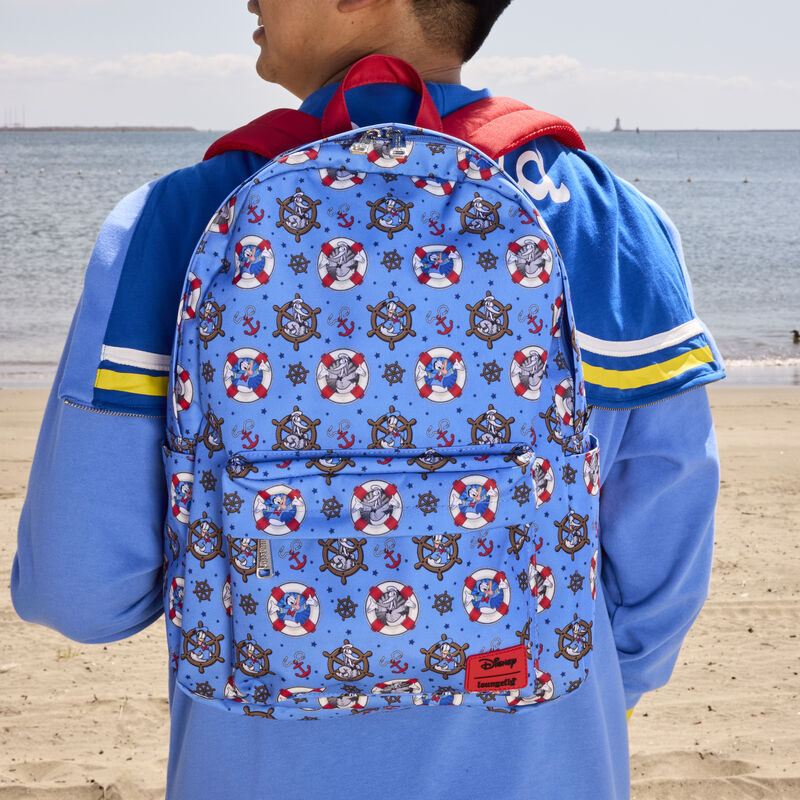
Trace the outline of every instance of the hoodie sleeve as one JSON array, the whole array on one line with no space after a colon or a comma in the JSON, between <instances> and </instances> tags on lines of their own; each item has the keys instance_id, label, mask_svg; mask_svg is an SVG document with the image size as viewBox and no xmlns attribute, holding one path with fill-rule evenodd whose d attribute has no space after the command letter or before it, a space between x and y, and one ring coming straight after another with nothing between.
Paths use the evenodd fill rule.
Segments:
<instances>
[{"instance_id":1,"label":"hoodie sleeve","mask_svg":"<svg viewBox=\"0 0 800 800\"><path fill-rule=\"evenodd\" d=\"M627 708L632 708L644 692L656 689L669 680L683 640L699 612L708 593L714 533L714 515L719 485L719 466L716 441L705 387L654 404L624 413L596 410L598 428L611 430L622 422L624 429L608 437L620 441L602 486L600 519L603 554L601 577L623 680Z\"/></svg>"},{"instance_id":2,"label":"hoodie sleeve","mask_svg":"<svg viewBox=\"0 0 800 800\"><path fill-rule=\"evenodd\" d=\"M163 394L146 394L143 407L111 410L95 398L94 389L102 361L103 339L133 237L152 198L152 186L144 186L125 199L113 210L100 232L86 274L84 286L48 402L38 440L18 530L18 546L12 569L11 590L14 607L23 619L52 627L70 638L87 643L107 642L129 636L148 625L160 615L161 530L165 506L160 448L163 435Z\"/></svg>"}]
</instances>

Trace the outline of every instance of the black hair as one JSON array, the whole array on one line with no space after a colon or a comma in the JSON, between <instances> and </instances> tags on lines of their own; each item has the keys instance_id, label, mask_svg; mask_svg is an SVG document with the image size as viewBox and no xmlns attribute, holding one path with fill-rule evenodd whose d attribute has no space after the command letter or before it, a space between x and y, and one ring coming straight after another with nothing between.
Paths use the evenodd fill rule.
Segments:
<instances>
[{"instance_id":1,"label":"black hair","mask_svg":"<svg viewBox=\"0 0 800 800\"><path fill-rule=\"evenodd\" d=\"M496 21L503 12L510 4L511 0L411 0L414 11L421 23L425 37L432 44L456 47L465 62L472 58L484 42Z\"/></svg>"}]
</instances>

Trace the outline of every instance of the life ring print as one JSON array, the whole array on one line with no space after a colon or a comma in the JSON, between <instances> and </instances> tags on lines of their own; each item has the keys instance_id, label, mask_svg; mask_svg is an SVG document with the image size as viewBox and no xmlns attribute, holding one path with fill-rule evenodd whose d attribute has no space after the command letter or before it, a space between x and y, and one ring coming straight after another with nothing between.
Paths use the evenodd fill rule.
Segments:
<instances>
[{"instance_id":1,"label":"life ring print","mask_svg":"<svg viewBox=\"0 0 800 800\"><path fill-rule=\"evenodd\" d=\"M283 702L290 699L298 701L300 697L309 694L321 694L325 692L325 689L321 688L303 687L291 687L282 689L277 693L277 702ZM304 710L311 710L309 707L300 707Z\"/></svg>"},{"instance_id":2,"label":"life ring print","mask_svg":"<svg viewBox=\"0 0 800 800\"><path fill-rule=\"evenodd\" d=\"M506 695L506 701L508 705L514 707L519 706L521 707L546 702L552 698L555 690L551 675L540 670L534 667L535 671L535 677L534 694L527 696L520 696L520 690L515 689L509 691Z\"/></svg>"},{"instance_id":3,"label":"life ring print","mask_svg":"<svg viewBox=\"0 0 800 800\"><path fill-rule=\"evenodd\" d=\"M543 348L536 346L530 346L515 352L510 367L510 379L516 395L527 400L538 400L541 392L541 387L547 361L547 353Z\"/></svg>"},{"instance_id":4,"label":"life ring print","mask_svg":"<svg viewBox=\"0 0 800 800\"><path fill-rule=\"evenodd\" d=\"M484 181L489 179L499 172L499 168L490 161L484 156L465 147L458 147L456 150L457 166L470 180Z\"/></svg>"},{"instance_id":5,"label":"life ring print","mask_svg":"<svg viewBox=\"0 0 800 800\"><path fill-rule=\"evenodd\" d=\"M315 146L301 150L297 150L278 159L279 163L282 163L292 165L297 165L305 163L311 160L315 160L318 156L320 148L319 144L315 145Z\"/></svg>"},{"instance_id":6,"label":"life ring print","mask_svg":"<svg viewBox=\"0 0 800 800\"><path fill-rule=\"evenodd\" d=\"M406 140L402 148L404 155L391 155L395 148L395 143L392 138L380 135L369 140L369 143L366 154L367 160L381 168L388 169L392 169L407 162L410 155L414 147L414 142L411 140Z\"/></svg>"},{"instance_id":7,"label":"life ring print","mask_svg":"<svg viewBox=\"0 0 800 800\"><path fill-rule=\"evenodd\" d=\"M585 485L589 494L593 496L597 495L599 491L599 454L598 447L585 454L583 466L583 477Z\"/></svg>"},{"instance_id":8,"label":"life ring print","mask_svg":"<svg viewBox=\"0 0 800 800\"><path fill-rule=\"evenodd\" d=\"M177 472L172 475L170 489L170 506L174 517L180 522L186 524L189 520L189 513L192 499L193 483L193 474L189 472Z\"/></svg>"},{"instance_id":9,"label":"life ring print","mask_svg":"<svg viewBox=\"0 0 800 800\"><path fill-rule=\"evenodd\" d=\"M253 504L253 515L257 529L272 535L284 535L290 532L295 532L299 527L306 514L306 505L300 491L283 484L276 484L260 491L255 496Z\"/></svg>"},{"instance_id":10,"label":"life ring print","mask_svg":"<svg viewBox=\"0 0 800 800\"><path fill-rule=\"evenodd\" d=\"M463 270L463 260L457 249L451 245L428 245L417 247L414 252L412 263L419 282L433 289L446 289L458 282Z\"/></svg>"},{"instance_id":11,"label":"life ring print","mask_svg":"<svg viewBox=\"0 0 800 800\"><path fill-rule=\"evenodd\" d=\"M202 282L194 273L190 271L187 276L185 293L182 298L181 309L178 321L178 326L185 320L197 318L197 309L201 293Z\"/></svg>"},{"instance_id":12,"label":"life ring print","mask_svg":"<svg viewBox=\"0 0 800 800\"><path fill-rule=\"evenodd\" d=\"M554 471L549 461L542 457L536 457L531 468L535 494L536 506L537 508L551 499L555 482Z\"/></svg>"},{"instance_id":13,"label":"life ring print","mask_svg":"<svg viewBox=\"0 0 800 800\"><path fill-rule=\"evenodd\" d=\"M325 243L322 247L318 257L317 270L324 287L339 291L345 291L362 283L368 266L368 257L362 244L346 237L336 237Z\"/></svg>"},{"instance_id":14,"label":"life ring print","mask_svg":"<svg viewBox=\"0 0 800 800\"><path fill-rule=\"evenodd\" d=\"M393 484L380 480L371 480L355 487L351 501L351 516L356 530L372 535L380 535L396 529L402 514L403 506L397 487Z\"/></svg>"},{"instance_id":15,"label":"life ring print","mask_svg":"<svg viewBox=\"0 0 800 800\"><path fill-rule=\"evenodd\" d=\"M528 234L511 243L506 251L506 264L513 282L527 288L536 288L549 282L553 267L553 254L548 241L532 234Z\"/></svg>"},{"instance_id":16,"label":"life ring print","mask_svg":"<svg viewBox=\"0 0 800 800\"><path fill-rule=\"evenodd\" d=\"M346 349L338 349L322 355L316 371L317 384L323 397L335 403L344 404L363 398L369 379L369 370L363 355L352 350Z\"/></svg>"},{"instance_id":17,"label":"life ring print","mask_svg":"<svg viewBox=\"0 0 800 800\"><path fill-rule=\"evenodd\" d=\"M572 379L568 377L558 383L554 390L554 401L558 417L562 424L572 426L574 422L574 385Z\"/></svg>"},{"instance_id":18,"label":"life ring print","mask_svg":"<svg viewBox=\"0 0 800 800\"><path fill-rule=\"evenodd\" d=\"M422 693L422 686L418 679L410 678L406 679L395 679L378 683L372 688L371 692L379 695L404 693L409 694Z\"/></svg>"},{"instance_id":19,"label":"life ring print","mask_svg":"<svg viewBox=\"0 0 800 800\"><path fill-rule=\"evenodd\" d=\"M598 558L598 550L595 550L591 559L590 566L589 579L591 595L593 602L596 598L597 564Z\"/></svg>"},{"instance_id":20,"label":"life ring print","mask_svg":"<svg viewBox=\"0 0 800 800\"><path fill-rule=\"evenodd\" d=\"M419 614L419 603L412 588L397 581L385 581L370 588L365 604L365 614L372 630L387 636L398 636L406 633L414 628Z\"/></svg>"},{"instance_id":21,"label":"life ring print","mask_svg":"<svg viewBox=\"0 0 800 800\"><path fill-rule=\"evenodd\" d=\"M250 403L264 398L271 384L272 378L272 370L267 355L254 348L245 347L236 350L228 354L223 369L223 380L228 397L237 402Z\"/></svg>"},{"instance_id":22,"label":"life ring print","mask_svg":"<svg viewBox=\"0 0 800 800\"><path fill-rule=\"evenodd\" d=\"M169 590L168 599L168 616L173 625L177 627L182 627L182 618L185 583L184 577L177 576L172 579Z\"/></svg>"},{"instance_id":23,"label":"life ring print","mask_svg":"<svg viewBox=\"0 0 800 800\"><path fill-rule=\"evenodd\" d=\"M449 509L456 525L469 530L476 530L490 523L495 519L499 500L499 493L495 480L481 475L469 475L455 481L449 497Z\"/></svg>"},{"instance_id":24,"label":"life ring print","mask_svg":"<svg viewBox=\"0 0 800 800\"><path fill-rule=\"evenodd\" d=\"M233 599L231 579L230 573L228 574L222 588L222 600L224 609L228 617L232 617L233 613Z\"/></svg>"},{"instance_id":25,"label":"life ring print","mask_svg":"<svg viewBox=\"0 0 800 800\"><path fill-rule=\"evenodd\" d=\"M368 695L344 693L336 696L326 696L318 698L318 702L320 707L327 710L360 710L366 707L369 700Z\"/></svg>"},{"instance_id":26,"label":"life ring print","mask_svg":"<svg viewBox=\"0 0 800 800\"><path fill-rule=\"evenodd\" d=\"M535 555L530 557L528 569L528 579L531 595L537 599L537 613L541 613L551 607L556 588L555 578L550 567L543 565L537 564Z\"/></svg>"},{"instance_id":27,"label":"life ring print","mask_svg":"<svg viewBox=\"0 0 800 800\"><path fill-rule=\"evenodd\" d=\"M491 624L496 622L508 613L511 596L509 582L504 572L498 571L493 568L482 568L475 571L465 579L462 595L462 602L465 610L470 620L481 624Z\"/></svg>"},{"instance_id":28,"label":"life ring print","mask_svg":"<svg viewBox=\"0 0 800 800\"><path fill-rule=\"evenodd\" d=\"M274 269L274 254L269 241L257 235L246 235L235 246L235 274L233 280L233 284L242 289L251 289L260 287L268 282Z\"/></svg>"},{"instance_id":29,"label":"life ring print","mask_svg":"<svg viewBox=\"0 0 800 800\"><path fill-rule=\"evenodd\" d=\"M366 177L367 172L353 172L343 167L337 168L323 168L319 170L320 179L323 185L334 190L345 190L363 184Z\"/></svg>"},{"instance_id":30,"label":"life ring print","mask_svg":"<svg viewBox=\"0 0 800 800\"><path fill-rule=\"evenodd\" d=\"M430 694L415 695L412 699L413 705L422 705L426 706L431 705L448 706L446 705L459 706L463 703L463 694L447 692L443 693L439 692L435 692Z\"/></svg>"},{"instance_id":31,"label":"life ring print","mask_svg":"<svg viewBox=\"0 0 800 800\"><path fill-rule=\"evenodd\" d=\"M451 194L456 184L455 180L441 181L437 180L431 175L426 178L413 176L410 178L415 187L425 191L434 196L441 197Z\"/></svg>"},{"instance_id":32,"label":"life ring print","mask_svg":"<svg viewBox=\"0 0 800 800\"><path fill-rule=\"evenodd\" d=\"M316 630L320 614L320 605L314 589L303 584L294 582L289 582L279 586L273 587L267 601L267 614L275 630L286 635L294 637L303 636Z\"/></svg>"},{"instance_id":33,"label":"life ring print","mask_svg":"<svg viewBox=\"0 0 800 800\"><path fill-rule=\"evenodd\" d=\"M176 416L190 407L193 400L194 389L189 372L182 366L176 363L173 390L173 407Z\"/></svg>"},{"instance_id":34,"label":"life ring print","mask_svg":"<svg viewBox=\"0 0 800 800\"><path fill-rule=\"evenodd\" d=\"M236 203L236 195L232 196L214 216L209 224L207 231L211 233L218 233L226 235L232 227L235 219Z\"/></svg>"},{"instance_id":35,"label":"life ring print","mask_svg":"<svg viewBox=\"0 0 800 800\"><path fill-rule=\"evenodd\" d=\"M421 353L415 368L415 382L421 396L434 402L446 402L461 396L466 380L466 369L460 353L445 347L435 347Z\"/></svg>"}]
</instances>

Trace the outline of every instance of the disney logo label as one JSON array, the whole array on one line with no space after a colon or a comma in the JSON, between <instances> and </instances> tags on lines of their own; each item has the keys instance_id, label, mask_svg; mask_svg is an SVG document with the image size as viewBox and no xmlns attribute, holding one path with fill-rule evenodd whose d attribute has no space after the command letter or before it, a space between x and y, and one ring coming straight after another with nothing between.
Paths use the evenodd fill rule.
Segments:
<instances>
[{"instance_id":1,"label":"disney logo label","mask_svg":"<svg viewBox=\"0 0 800 800\"><path fill-rule=\"evenodd\" d=\"M518 658L501 659L496 657L494 658L483 658L480 662L481 669L486 670L490 670L505 667L513 668L513 667L517 662Z\"/></svg>"}]
</instances>

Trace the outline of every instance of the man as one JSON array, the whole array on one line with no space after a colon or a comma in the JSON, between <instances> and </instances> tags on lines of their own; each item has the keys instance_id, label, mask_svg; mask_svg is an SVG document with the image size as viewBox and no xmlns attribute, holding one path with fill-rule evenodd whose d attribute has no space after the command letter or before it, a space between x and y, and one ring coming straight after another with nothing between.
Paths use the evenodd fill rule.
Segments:
<instances>
[{"instance_id":1,"label":"man","mask_svg":"<svg viewBox=\"0 0 800 800\"><path fill-rule=\"evenodd\" d=\"M505 156L504 168L533 194L568 263L580 343L584 351L587 398L597 405L591 424L601 443L601 568L593 633L593 675L572 694L517 714L467 714L457 709L362 715L307 726L227 714L170 687L172 723L167 797L339 797L355 794L381 795L398 790L422 798L454 797L488 787L499 797L625 798L629 790L625 709L668 679L682 639L702 604L707 590L718 474L714 434L703 384L723 376L717 353L691 307L676 233L660 211L591 156L544 137ZM120 639L146 627L162 613L161 579L163 500L162 444L166 370L185 267L207 222L233 188L264 164L264 157L234 149L142 188L121 202L101 231L45 416L20 527L11 587L18 613L86 643ZM508 2L452 0L249 0L249 9L259 16L257 72L303 98L302 111L320 117L338 82L353 62L372 52L402 57L422 74L442 116L486 95L459 85L461 64L474 54ZM413 119L418 99L403 87L372 84L348 92L348 107L356 124ZM112 510L94 500L111 492L111 484L127 486ZM55 537L69 543L56 564L48 557ZM64 497L56 521L51 503L36 502L43 495ZM126 312L135 306L149 309L148 320ZM65 593L75 601L70 608L58 601ZM116 537L122 519L130 529ZM171 219L182 208L180 225Z\"/></svg>"}]
</instances>

